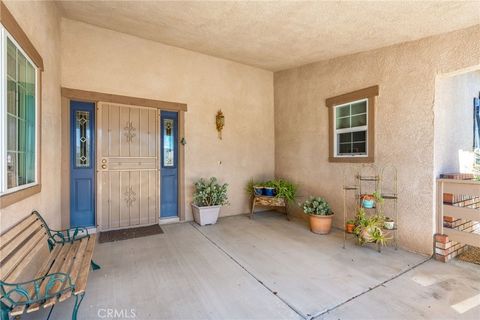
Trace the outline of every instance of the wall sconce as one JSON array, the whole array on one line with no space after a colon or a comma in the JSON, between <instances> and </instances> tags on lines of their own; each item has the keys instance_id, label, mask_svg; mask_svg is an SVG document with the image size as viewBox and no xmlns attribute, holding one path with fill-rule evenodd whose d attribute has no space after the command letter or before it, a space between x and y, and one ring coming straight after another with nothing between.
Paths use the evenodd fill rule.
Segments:
<instances>
[{"instance_id":1,"label":"wall sconce","mask_svg":"<svg viewBox=\"0 0 480 320\"><path fill-rule=\"evenodd\" d=\"M219 139L222 139L222 131L224 127L225 123L225 117L221 110L219 110L216 115L216 129L217 127L218 135Z\"/></svg>"}]
</instances>

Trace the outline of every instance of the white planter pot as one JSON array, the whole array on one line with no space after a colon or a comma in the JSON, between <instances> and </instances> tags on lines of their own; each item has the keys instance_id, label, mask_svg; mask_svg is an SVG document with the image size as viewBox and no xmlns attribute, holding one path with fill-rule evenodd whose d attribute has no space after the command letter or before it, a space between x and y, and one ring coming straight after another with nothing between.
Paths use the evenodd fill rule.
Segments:
<instances>
[{"instance_id":1,"label":"white planter pot","mask_svg":"<svg viewBox=\"0 0 480 320\"><path fill-rule=\"evenodd\" d=\"M215 224L217 221L220 212L221 206L208 206L200 207L196 205L192 204L192 209L194 217L195 222L202 226L206 225Z\"/></svg>"},{"instance_id":2,"label":"white planter pot","mask_svg":"<svg viewBox=\"0 0 480 320\"><path fill-rule=\"evenodd\" d=\"M385 221L384 224L384 228L389 230L393 230L395 226L395 222L393 221Z\"/></svg>"}]
</instances>

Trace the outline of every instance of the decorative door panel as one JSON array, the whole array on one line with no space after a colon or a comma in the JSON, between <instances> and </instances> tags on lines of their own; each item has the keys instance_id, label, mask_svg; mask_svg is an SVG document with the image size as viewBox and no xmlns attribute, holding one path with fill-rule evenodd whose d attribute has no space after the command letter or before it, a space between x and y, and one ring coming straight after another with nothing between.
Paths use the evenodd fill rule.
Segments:
<instances>
[{"instance_id":1,"label":"decorative door panel","mask_svg":"<svg viewBox=\"0 0 480 320\"><path fill-rule=\"evenodd\" d=\"M94 130L95 126L95 104L91 103L75 101L71 101L70 106L70 129L71 127L70 137L70 226L75 227L79 226L86 227L95 226L95 155L94 140L95 134Z\"/></svg>"},{"instance_id":2,"label":"decorative door panel","mask_svg":"<svg viewBox=\"0 0 480 320\"><path fill-rule=\"evenodd\" d=\"M98 209L101 223L100 230L106 230L153 224L158 223L158 208L159 202L158 179L158 119L159 115L156 109L138 107L107 103L98 103L98 110L98 152L97 162L99 186L98 191Z\"/></svg>"}]
</instances>

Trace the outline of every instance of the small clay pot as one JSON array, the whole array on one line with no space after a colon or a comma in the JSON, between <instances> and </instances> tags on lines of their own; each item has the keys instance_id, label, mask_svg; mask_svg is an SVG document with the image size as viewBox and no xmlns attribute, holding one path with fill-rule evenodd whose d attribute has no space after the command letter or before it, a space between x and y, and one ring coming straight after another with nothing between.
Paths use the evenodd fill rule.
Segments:
<instances>
[{"instance_id":1,"label":"small clay pot","mask_svg":"<svg viewBox=\"0 0 480 320\"><path fill-rule=\"evenodd\" d=\"M353 233L353 232L355 228L355 224L353 224L347 223L346 226L346 232L349 233Z\"/></svg>"}]
</instances>

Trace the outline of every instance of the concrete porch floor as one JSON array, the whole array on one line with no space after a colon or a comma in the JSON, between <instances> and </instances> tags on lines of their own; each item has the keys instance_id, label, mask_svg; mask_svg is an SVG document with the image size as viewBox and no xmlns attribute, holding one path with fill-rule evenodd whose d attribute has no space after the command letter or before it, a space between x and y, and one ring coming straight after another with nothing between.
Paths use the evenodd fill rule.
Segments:
<instances>
[{"instance_id":1,"label":"concrete porch floor","mask_svg":"<svg viewBox=\"0 0 480 320\"><path fill-rule=\"evenodd\" d=\"M478 266L457 261L445 264L405 251L386 248L380 254L372 248L356 247L351 240L346 249L342 249L342 232L336 231L326 237L312 234L302 220L287 221L277 213L261 213L253 221L244 215L224 218L215 225L202 227L189 223L162 226L165 233L160 235L97 245L94 258L103 268L90 274L86 295L79 312L79 319L106 319L109 311L117 312L117 319L154 319L415 319L422 318L463 319L478 319L480 312L480 270ZM72 312L73 298L54 307L51 319L69 319ZM45 319L48 309L27 316L23 319Z\"/></svg>"}]
</instances>

